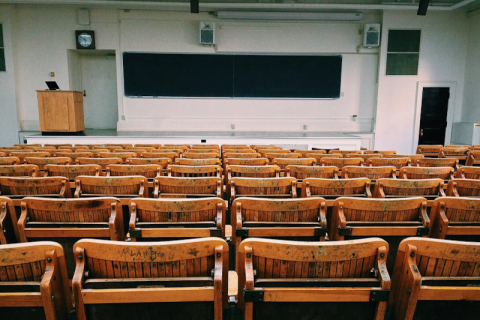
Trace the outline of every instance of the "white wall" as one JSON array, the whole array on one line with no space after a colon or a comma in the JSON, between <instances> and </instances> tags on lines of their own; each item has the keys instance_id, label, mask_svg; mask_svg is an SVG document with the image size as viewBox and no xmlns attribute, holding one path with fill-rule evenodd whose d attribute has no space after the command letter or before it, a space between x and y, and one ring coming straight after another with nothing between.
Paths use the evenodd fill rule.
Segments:
<instances>
[{"instance_id":1,"label":"white wall","mask_svg":"<svg viewBox=\"0 0 480 320\"><path fill-rule=\"evenodd\" d=\"M217 52L316 54L342 54L343 58L341 90L344 96L336 100L276 99L173 99L133 98L123 97L123 112L127 121L119 121L118 131L134 130L191 131L199 130L218 131L222 130L241 131L303 131L303 125L307 125L309 131L372 131L377 87L376 80L378 60L377 49L362 49L357 53L356 48L362 41L362 36L357 33L365 22L379 21L379 15L366 15L363 22L297 22L265 22L251 21L245 22L218 20L206 14L194 15L186 13L131 11L127 13L120 12L121 51L215 53L214 47L205 47L198 44L198 21L203 20L216 20ZM353 122L351 116L358 115L359 121ZM235 130L230 129L233 123Z\"/></svg>"},{"instance_id":2,"label":"white wall","mask_svg":"<svg viewBox=\"0 0 480 320\"><path fill-rule=\"evenodd\" d=\"M469 38L467 55L464 98L462 114L462 121L475 122L480 122L480 44L480 14L477 13L475 16L467 19L468 23L468 36Z\"/></svg>"},{"instance_id":3,"label":"white wall","mask_svg":"<svg viewBox=\"0 0 480 320\"><path fill-rule=\"evenodd\" d=\"M13 10L13 6L2 6L0 12L0 24L2 24L5 53L6 72L0 72L0 146L8 146L19 143L17 118L16 97L15 74L14 57L13 53L15 44L13 40L13 29L15 25L15 21L12 14Z\"/></svg>"},{"instance_id":4,"label":"white wall","mask_svg":"<svg viewBox=\"0 0 480 320\"><path fill-rule=\"evenodd\" d=\"M452 117L447 120L450 126L461 118L462 95L464 84L467 45L468 41L466 17L464 12L437 12L429 11L426 16L418 16L413 12L406 12L390 11L384 12L383 19L382 46L380 56L379 79L375 142L375 148L380 150L385 149L395 149L400 153L414 153L416 146L413 141L418 132L414 132L415 122L415 111L418 82L456 82L456 94L453 103ZM388 29L421 29L421 37L418 76L385 76Z\"/></svg>"}]
</instances>

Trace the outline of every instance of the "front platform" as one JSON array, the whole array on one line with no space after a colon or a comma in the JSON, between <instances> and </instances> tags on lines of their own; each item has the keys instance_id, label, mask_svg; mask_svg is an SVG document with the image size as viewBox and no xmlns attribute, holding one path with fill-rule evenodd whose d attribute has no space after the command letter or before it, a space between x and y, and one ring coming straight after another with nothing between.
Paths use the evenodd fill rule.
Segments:
<instances>
[{"instance_id":1,"label":"front platform","mask_svg":"<svg viewBox=\"0 0 480 320\"><path fill-rule=\"evenodd\" d=\"M28 144L84 144L125 143L138 144L142 143L175 144L199 144L203 143L210 144L245 144L249 145L256 144L273 144L292 149L302 149L323 148L327 149L338 148L345 150L359 150L361 145L362 137L347 133L337 132L226 132L208 131L176 132L168 131L146 132L118 132L114 130L90 130L86 129L85 135L79 136L43 136L39 134L25 136Z\"/></svg>"}]
</instances>

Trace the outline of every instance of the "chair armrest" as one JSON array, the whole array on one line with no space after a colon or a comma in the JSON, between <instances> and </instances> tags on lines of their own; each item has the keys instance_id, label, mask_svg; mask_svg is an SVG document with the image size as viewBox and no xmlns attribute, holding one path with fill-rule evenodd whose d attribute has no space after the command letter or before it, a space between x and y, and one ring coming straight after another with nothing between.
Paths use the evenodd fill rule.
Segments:
<instances>
[{"instance_id":1,"label":"chair armrest","mask_svg":"<svg viewBox=\"0 0 480 320\"><path fill-rule=\"evenodd\" d=\"M365 185L367 198L372 198L371 188L371 184L370 182L366 182L366 187Z\"/></svg>"},{"instance_id":2,"label":"chair armrest","mask_svg":"<svg viewBox=\"0 0 480 320\"><path fill-rule=\"evenodd\" d=\"M377 255L377 267L379 271L378 278L379 276L380 285L382 290L386 290L390 289L391 284L391 280L387 270L387 257L388 251L386 247L385 246L381 246L378 250Z\"/></svg>"},{"instance_id":3,"label":"chair armrest","mask_svg":"<svg viewBox=\"0 0 480 320\"><path fill-rule=\"evenodd\" d=\"M239 205L237 205L236 210L236 230L241 229L242 227L243 222L242 221L241 206ZM233 221L232 222L233 224Z\"/></svg>"},{"instance_id":4,"label":"chair armrest","mask_svg":"<svg viewBox=\"0 0 480 320\"><path fill-rule=\"evenodd\" d=\"M81 196L82 191L81 190L81 184L80 180L76 179L75 181L75 185L76 189L74 194L74 198L80 198Z\"/></svg>"},{"instance_id":5,"label":"chair armrest","mask_svg":"<svg viewBox=\"0 0 480 320\"><path fill-rule=\"evenodd\" d=\"M81 293L83 285L85 278L85 252L83 248L77 248L74 254L76 263L75 272L72 279L72 292L74 293L76 314L78 320L84 320L86 319L85 315L83 299Z\"/></svg>"},{"instance_id":6,"label":"chair armrest","mask_svg":"<svg viewBox=\"0 0 480 320\"><path fill-rule=\"evenodd\" d=\"M140 197L144 197L145 189L144 180L142 180L141 182L140 180L139 196Z\"/></svg>"},{"instance_id":7,"label":"chair armrest","mask_svg":"<svg viewBox=\"0 0 480 320\"><path fill-rule=\"evenodd\" d=\"M18 218L17 226L19 235L19 239L17 239L21 242L27 242L27 240L25 234L25 228L27 220L27 213L26 206L25 202L22 202L21 205L21 214L19 220Z\"/></svg>"},{"instance_id":8,"label":"chair armrest","mask_svg":"<svg viewBox=\"0 0 480 320\"><path fill-rule=\"evenodd\" d=\"M59 196L61 198L66 198L67 189L66 191L67 186L69 189L70 187L69 181L65 179L65 180L62 181L62 187L60 191ZM70 195L71 198L71 192L72 191L68 192Z\"/></svg>"},{"instance_id":9,"label":"chair armrest","mask_svg":"<svg viewBox=\"0 0 480 320\"><path fill-rule=\"evenodd\" d=\"M292 198L297 198L297 183L296 181L292 181Z\"/></svg>"},{"instance_id":10,"label":"chair armrest","mask_svg":"<svg viewBox=\"0 0 480 320\"><path fill-rule=\"evenodd\" d=\"M158 180L154 179L154 194L153 192L154 198L159 198L160 192L159 188L159 184Z\"/></svg>"},{"instance_id":11,"label":"chair armrest","mask_svg":"<svg viewBox=\"0 0 480 320\"><path fill-rule=\"evenodd\" d=\"M427 203L425 200L422 204L421 211L421 217L423 222L423 226L426 227L430 228L431 226L431 221L428 215L427 210Z\"/></svg>"},{"instance_id":12,"label":"chair armrest","mask_svg":"<svg viewBox=\"0 0 480 320\"><path fill-rule=\"evenodd\" d=\"M441 197L445 197L446 196L444 188L444 182L442 181L439 185L439 193ZM457 196L456 194L457 198L459 196L457 192ZM455 191L456 193L456 190Z\"/></svg>"},{"instance_id":13,"label":"chair armrest","mask_svg":"<svg viewBox=\"0 0 480 320\"><path fill-rule=\"evenodd\" d=\"M231 182L230 183L230 200L233 204L233 202L235 198L235 182L233 181Z\"/></svg>"},{"instance_id":14,"label":"chair armrest","mask_svg":"<svg viewBox=\"0 0 480 320\"><path fill-rule=\"evenodd\" d=\"M216 196L223 199L222 193L223 189L222 180L218 181L217 181L216 185L217 187Z\"/></svg>"},{"instance_id":15,"label":"chair armrest","mask_svg":"<svg viewBox=\"0 0 480 320\"><path fill-rule=\"evenodd\" d=\"M319 214L319 218L320 226L325 229L327 228L326 207L327 208L326 202L322 202L320 208Z\"/></svg>"},{"instance_id":16,"label":"chair armrest","mask_svg":"<svg viewBox=\"0 0 480 320\"><path fill-rule=\"evenodd\" d=\"M217 206L216 224L217 229L222 229L223 227L223 213L222 206L223 205L219 204Z\"/></svg>"},{"instance_id":17,"label":"chair armrest","mask_svg":"<svg viewBox=\"0 0 480 320\"><path fill-rule=\"evenodd\" d=\"M377 181L376 186L375 184L374 197L377 198L385 198L385 194L383 190L383 183Z\"/></svg>"}]
</instances>

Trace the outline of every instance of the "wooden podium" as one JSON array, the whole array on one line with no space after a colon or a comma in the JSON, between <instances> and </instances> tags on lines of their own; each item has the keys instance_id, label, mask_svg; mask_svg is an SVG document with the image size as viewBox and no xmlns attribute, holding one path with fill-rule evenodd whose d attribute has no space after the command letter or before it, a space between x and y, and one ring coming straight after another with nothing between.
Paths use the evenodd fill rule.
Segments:
<instances>
[{"instance_id":1,"label":"wooden podium","mask_svg":"<svg viewBox=\"0 0 480 320\"><path fill-rule=\"evenodd\" d=\"M83 133L84 129L83 98L83 93L79 91L66 91L44 90L37 90L38 105L40 126L40 131L47 134L64 133L76 134Z\"/></svg>"}]
</instances>

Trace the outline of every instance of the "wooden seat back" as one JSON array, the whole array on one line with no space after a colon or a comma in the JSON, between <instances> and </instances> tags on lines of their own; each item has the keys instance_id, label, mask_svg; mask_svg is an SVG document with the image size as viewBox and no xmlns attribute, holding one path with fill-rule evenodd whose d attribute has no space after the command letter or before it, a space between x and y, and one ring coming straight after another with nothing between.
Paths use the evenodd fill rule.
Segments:
<instances>
[{"instance_id":1,"label":"wooden seat back","mask_svg":"<svg viewBox=\"0 0 480 320\"><path fill-rule=\"evenodd\" d=\"M51 165L45 165L44 176L47 177L52 177L57 176L64 177L70 180L74 180L78 176L82 175L91 176L100 176L102 172L101 166L96 164L82 165Z\"/></svg>"},{"instance_id":2,"label":"wooden seat back","mask_svg":"<svg viewBox=\"0 0 480 320\"><path fill-rule=\"evenodd\" d=\"M88 152L93 154L93 157L99 157L100 152L101 153L105 153L112 152L108 149L89 149L84 151L88 151ZM79 152L78 150L77 152Z\"/></svg>"},{"instance_id":3,"label":"wooden seat back","mask_svg":"<svg viewBox=\"0 0 480 320\"><path fill-rule=\"evenodd\" d=\"M73 310L65 261L64 251L60 245L53 242L42 241L34 243L8 244L0 246L0 297L0 307L2 311L2 319L42 319L51 320L68 318L68 313Z\"/></svg>"},{"instance_id":4,"label":"wooden seat back","mask_svg":"<svg viewBox=\"0 0 480 320\"><path fill-rule=\"evenodd\" d=\"M307 153L307 157L316 159L317 165L321 165L321 160L324 158L341 158L344 156L341 154L335 154L317 153Z\"/></svg>"},{"instance_id":5,"label":"wooden seat back","mask_svg":"<svg viewBox=\"0 0 480 320\"><path fill-rule=\"evenodd\" d=\"M346 158L361 158L365 161L363 162L367 162L368 159L373 158L383 158L384 156L385 155L378 153L374 153L376 154L347 154L343 157Z\"/></svg>"},{"instance_id":6,"label":"wooden seat back","mask_svg":"<svg viewBox=\"0 0 480 320\"><path fill-rule=\"evenodd\" d=\"M370 190L371 180L367 178L338 179L337 179L306 178L302 184L301 198L316 196L324 197L353 196L361 196L371 198L372 196Z\"/></svg>"},{"instance_id":7,"label":"wooden seat back","mask_svg":"<svg viewBox=\"0 0 480 320\"><path fill-rule=\"evenodd\" d=\"M443 189L444 185L444 181L441 179L408 179L410 180L402 179L378 179L375 185L374 192L374 198L399 197L410 197L414 196L416 197L420 196L428 198L435 198L439 196L445 196L445 193Z\"/></svg>"},{"instance_id":8,"label":"wooden seat back","mask_svg":"<svg viewBox=\"0 0 480 320\"><path fill-rule=\"evenodd\" d=\"M227 179L226 184L229 184L230 179L238 177L265 178L280 177L280 167L275 165L255 166L232 165L228 165L227 174Z\"/></svg>"},{"instance_id":9,"label":"wooden seat back","mask_svg":"<svg viewBox=\"0 0 480 320\"><path fill-rule=\"evenodd\" d=\"M286 166L290 165L307 166L315 166L316 164L316 159L314 158L274 158L272 164L278 166L282 169L280 170L285 170Z\"/></svg>"},{"instance_id":10,"label":"wooden seat back","mask_svg":"<svg viewBox=\"0 0 480 320\"><path fill-rule=\"evenodd\" d=\"M480 236L480 199L461 197L446 197L436 199L433 204L430 215L432 223L431 231L429 237L436 238L444 239L448 236L458 237L461 236Z\"/></svg>"},{"instance_id":11,"label":"wooden seat back","mask_svg":"<svg viewBox=\"0 0 480 320\"><path fill-rule=\"evenodd\" d=\"M152 179L158 176L163 176L163 169L161 165L151 164L136 165L130 164L124 164L126 165L118 164L112 164L107 166L107 176L131 176L135 175L142 176L146 177L148 179Z\"/></svg>"},{"instance_id":12,"label":"wooden seat back","mask_svg":"<svg viewBox=\"0 0 480 320\"><path fill-rule=\"evenodd\" d=\"M218 149L209 149L205 148L197 149L190 149L192 148L188 149L184 152L195 153L216 153L220 154L220 150Z\"/></svg>"},{"instance_id":13,"label":"wooden seat back","mask_svg":"<svg viewBox=\"0 0 480 320\"><path fill-rule=\"evenodd\" d=\"M39 175L39 168L37 165L27 164L24 164L20 165L1 165L0 168L0 176L21 177L38 177Z\"/></svg>"},{"instance_id":14,"label":"wooden seat back","mask_svg":"<svg viewBox=\"0 0 480 320\"><path fill-rule=\"evenodd\" d=\"M13 146L9 147L4 147L6 148L23 149L28 149L32 147L42 147L42 144L14 144ZM48 146L47 144L46 146Z\"/></svg>"},{"instance_id":15,"label":"wooden seat back","mask_svg":"<svg viewBox=\"0 0 480 320\"><path fill-rule=\"evenodd\" d=\"M269 149L282 150L283 148L283 147L272 145L251 145L249 146L258 152L259 149Z\"/></svg>"},{"instance_id":16,"label":"wooden seat back","mask_svg":"<svg viewBox=\"0 0 480 320\"><path fill-rule=\"evenodd\" d=\"M342 171L341 179L356 178L368 178L372 180L376 180L382 178L396 178L396 167L392 166L379 166L373 167L351 166L345 166Z\"/></svg>"},{"instance_id":17,"label":"wooden seat back","mask_svg":"<svg viewBox=\"0 0 480 320\"><path fill-rule=\"evenodd\" d=\"M236 149L228 148L222 148L221 151L222 155L226 153L257 153L256 151L252 149L247 147L248 148L234 148Z\"/></svg>"},{"instance_id":18,"label":"wooden seat back","mask_svg":"<svg viewBox=\"0 0 480 320\"><path fill-rule=\"evenodd\" d=\"M34 152L34 150L32 149L23 149L16 148L12 149L1 149L1 152L5 153L7 157L8 156L13 156L10 154L17 152L24 152L22 153L29 152Z\"/></svg>"},{"instance_id":19,"label":"wooden seat back","mask_svg":"<svg viewBox=\"0 0 480 320\"><path fill-rule=\"evenodd\" d=\"M123 149L130 147L133 147L133 144L128 143L120 144L115 144L109 143L111 144L105 144L105 147L121 147Z\"/></svg>"},{"instance_id":20,"label":"wooden seat back","mask_svg":"<svg viewBox=\"0 0 480 320\"><path fill-rule=\"evenodd\" d=\"M289 177L293 177L299 180L302 180L308 178L317 178L334 179L338 179L338 173L339 171L337 167L333 166L313 166L291 165L287 165L285 168L285 176Z\"/></svg>"},{"instance_id":21,"label":"wooden seat back","mask_svg":"<svg viewBox=\"0 0 480 320\"><path fill-rule=\"evenodd\" d=\"M382 154L385 158L388 155L392 155L396 154L396 150L380 150L382 151L374 150L366 150L362 153L367 154Z\"/></svg>"},{"instance_id":22,"label":"wooden seat back","mask_svg":"<svg viewBox=\"0 0 480 320\"><path fill-rule=\"evenodd\" d=\"M221 178L213 177L197 177L193 178L187 177L158 177L154 179L154 198L165 197L183 198L192 197L216 197L223 198L223 184Z\"/></svg>"},{"instance_id":23,"label":"wooden seat back","mask_svg":"<svg viewBox=\"0 0 480 320\"><path fill-rule=\"evenodd\" d=\"M220 153L215 152L203 153L199 153L185 152L183 155L184 158L199 159L203 159L210 158L208 159L215 158L220 158Z\"/></svg>"},{"instance_id":24,"label":"wooden seat back","mask_svg":"<svg viewBox=\"0 0 480 320\"><path fill-rule=\"evenodd\" d=\"M474 179L456 179L448 182L446 193L447 196L458 197L476 197L480 196L480 180Z\"/></svg>"},{"instance_id":25,"label":"wooden seat back","mask_svg":"<svg viewBox=\"0 0 480 320\"><path fill-rule=\"evenodd\" d=\"M61 177L0 177L0 193L1 195L15 198L27 196L42 196L66 198L71 198L72 196L68 179Z\"/></svg>"},{"instance_id":26,"label":"wooden seat back","mask_svg":"<svg viewBox=\"0 0 480 320\"><path fill-rule=\"evenodd\" d=\"M365 161L361 158L335 158L325 157L320 160L320 165L323 166L336 166L340 170L345 166L363 166L364 162Z\"/></svg>"},{"instance_id":27,"label":"wooden seat back","mask_svg":"<svg viewBox=\"0 0 480 320\"><path fill-rule=\"evenodd\" d=\"M451 167L404 167L400 169L399 179L430 179L437 178L445 180L449 180L454 178L455 170Z\"/></svg>"},{"instance_id":28,"label":"wooden seat back","mask_svg":"<svg viewBox=\"0 0 480 320\"><path fill-rule=\"evenodd\" d=\"M120 146L96 146L92 148L92 150L99 149L105 149L109 151L107 152L120 152L124 150L124 148Z\"/></svg>"},{"instance_id":29,"label":"wooden seat back","mask_svg":"<svg viewBox=\"0 0 480 320\"><path fill-rule=\"evenodd\" d=\"M40 170L44 170L45 165L50 164L68 165L72 164L72 159L67 157L26 157L25 159L25 163L29 164L33 164L38 166Z\"/></svg>"},{"instance_id":30,"label":"wooden seat back","mask_svg":"<svg viewBox=\"0 0 480 320\"><path fill-rule=\"evenodd\" d=\"M9 156L11 157L0 157L0 165L17 165L21 164L20 159L17 157L13 157Z\"/></svg>"},{"instance_id":31,"label":"wooden seat back","mask_svg":"<svg viewBox=\"0 0 480 320\"><path fill-rule=\"evenodd\" d=\"M73 160L71 161L76 161L76 159L81 157L84 158L93 158L94 156L95 155L91 152L90 151L86 152L55 152L54 155L56 157L67 157L71 159Z\"/></svg>"},{"instance_id":32,"label":"wooden seat back","mask_svg":"<svg viewBox=\"0 0 480 320\"><path fill-rule=\"evenodd\" d=\"M148 198L148 179L142 176L129 176L109 177L79 176L75 180L76 189L74 194L75 198L86 197L93 195L105 195L119 197L144 197Z\"/></svg>"},{"instance_id":33,"label":"wooden seat back","mask_svg":"<svg viewBox=\"0 0 480 320\"><path fill-rule=\"evenodd\" d=\"M337 150L333 149L328 151L329 154L342 154L340 155L345 156L347 154L361 154L363 153L362 150Z\"/></svg>"},{"instance_id":34,"label":"wooden seat back","mask_svg":"<svg viewBox=\"0 0 480 320\"><path fill-rule=\"evenodd\" d=\"M73 144L45 144L44 147L54 147L58 149L60 149L64 147L70 147L71 149L72 145Z\"/></svg>"},{"instance_id":35,"label":"wooden seat back","mask_svg":"<svg viewBox=\"0 0 480 320\"><path fill-rule=\"evenodd\" d=\"M370 314L371 319L383 319L386 311L386 299L380 299L370 303L371 294L387 293L390 287L390 279L386 267L388 243L379 238L374 238L350 241L324 242L302 242L253 238L244 240L237 250L239 288L244 288L245 295L239 295L239 306L244 312L245 320L260 319L282 319L319 318L317 314L326 314L332 319L366 319L365 313ZM262 299L252 299L257 295L261 295ZM351 308L351 302L356 302L355 308ZM360 310L364 305L368 311Z\"/></svg>"},{"instance_id":36,"label":"wooden seat back","mask_svg":"<svg viewBox=\"0 0 480 320\"><path fill-rule=\"evenodd\" d=\"M285 153L291 153L291 150L280 148L261 148L257 149L257 152L261 154L262 157L265 157L265 154L270 153L279 153L277 154Z\"/></svg>"},{"instance_id":37,"label":"wooden seat back","mask_svg":"<svg viewBox=\"0 0 480 320\"><path fill-rule=\"evenodd\" d=\"M416 166L416 163L418 159L424 158L426 157L422 154L412 154L408 155L396 154L393 154L385 156L387 158L409 158L411 161L411 165Z\"/></svg>"},{"instance_id":38,"label":"wooden seat back","mask_svg":"<svg viewBox=\"0 0 480 320\"><path fill-rule=\"evenodd\" d=\"M0 245L10 243L14 243L19 241L19 236L17 226L17 218L13 202L10 198L6 197L0 197Z\"/></svg>"},{"instance_id":39,"label":"wooden seat back","mask_svg":"<svg viewBox=\"0 0 480 320\"><path fill-rule=\"evenodd\" d=\"M127 158L126 160L126 164L129 165L160 165L165 170L168 165L172 164L172 158ZM177 161L179 160L178 158Z\"/></svg>"},{"instance_id":40,"label":"wooden seat back","mask_svg":"<svg viewBox=\"0 0 480 320\"><path fill-rule=\"evenodd\" d=\"M88 158L80 157L75 160L75 161L77 165L96 164L100 165L102 168L102 170L106 170L106 167L110 164L123 164L123 159L114 157L110 158Z\"/></svg>"},{"instance_id":41,"label":"wooden seat back","mask_svg":"<svg viewBox=\"0 0 480 320\"><path fill-rule=\"evenodd\" d=\"M154 150L157 148L149 146L140 147L137 146L133 147L128 147L124 150L131 151L138 153L138 152L142 153L150 150Z\"/></svg>"},{"instance_id":42,"label":"wooden seat back","mask_svg":"<svg viewBox=\"0 0 480 320\"><path fill-rule=\"evenodd\" d=\"M113 157L122 159L124 165L125 162L126 164L126 159L129 158L134 158L138 157L136 153L134 152L112 152L104 153L102 152L97 155L101 158L111 158ZM142 154L147 154L147 152L146 152Z\"/></svg>"},{"instance_id":43,"label":"wooden seat back","mask_svg":"<svg viewBox=\"0 0 480 320\"><path fill-rule=\"evenodd\" d=\"M262 155L267 158L271 164L273 164L273 160L279 158L300 158L301 156L301 154L297 153L266 153Z\"/></svg>"},{"instance_id":44,"label":"wooden seat back","mask_svg":"<svg viewBox=\"0 0 480 320\"><path fill-rule=\"evenodd\" d=\"M308 150L296 149L295 148L294 153L299 153L301 154L301 158L308 158L308 154L311 153L322 154L326 154L326 151L324 150Z\"/></svg>"},{"instance_id":45,"label":"wooden seat back","mask_svg":"<svg viewBox=\"0 0 480 320\"><path fill-rule=\"evenodd\" d=\"M228 168L230 165L249 166L265 166L270 164L268 159L266 158L227 158L223 159L223 165L224 173L228 173Z\"/></svg>"},{"instance_id":46,"label":"wooden seat back","mask_svg":"<svg viewBox=\"0 0 480 320\"><path fill-rule=\"evenodd\" d=\"M132 241L156 241L170 238L175 239L202 237L223 237L225 233L226 203L223 199L216 198L182 199L170 199L166 198L152 199L134 199L130 201L129 207L130 211L129 232Z\"/></svg>"},{"instance_id":47,"label":"wooden seat back","mask_svg":"<svg viewBox=\"0 0 480 320\"><path fill-rule=\"evenodd\" d=\"M443 145L418 145L417 149L416 150L416 154L422 154L427 157L438 157L438 154L441 148L443 148Z\"/></svg>"},{"instance_id":48,"label":"wooden seat back","mask_svg":"<svg viewBox=\"0 0 480 320\"><path fill-rule=\"evenodd\" d=\"M440 149L439 153L438 158L443 158L451 156L455 156L460 159L466 159L467 154L470 149L470 146L447 146L449 147L444 147Z\"/></svg>"},{"instance_id":49,"label":"wooden seat back","mask_svg":"<svg viewBox=\"0 0 480 320\"><path fill-rule=\"evenodd\" d=\"M478 285L480 272L480 258L478 254L480 250L480 244L465 242L423 238L409 238L402 241L398 248L392 280L391 290L388 304L392 309L392 319L476 319L478 315L478 302L480 298L480 289Z\"/></svg>"},{"instance_id":50,"label":"wooden seat back","mask_svg":"<svg viewBox=\"0 0 480 320\"><path fill-rule=\"evenodd\" d=\"M222 178L222 167L218 165L193 166L183 165L169 165L167 168L167 175L170 177L213 177Z\"/></svg>"},{"instance_id":51,"label":"wooden seat back","mask_svg":"<svg viewBox=\"0 0 480 320\"><path fill-rule=\"evenodd\" d=\"M441 158L437 159L431 158L420 158L422 159L417 159L416 164L417 166L422 167L451 167L455 169L458 169L458 165L459 161L457 158Z\"/></svg>"},{"instance_id":52,"label":"wooden seat back","mask_svg":"<svg viewBox=\"0 0 480 320\"><path fill-rule=\"evenodd\" d=\"M218 144L192 144L191 147L191 149L214 149L219 150L220 148Z\"/></svg>"},{"instance_id":53,"label":"wooden seat back","mask_svg":"<svg viewBox=\"0 0 480 320\"><path fill-rule=\"evenodd\" d=\"M232 178L228 180L229 185L227 187L228 195L231 202L232 202L239 197L264 197L287 198L296 198L297 196L296 190L297 186L297 179L291 177L269 178L256 178L238 177L236 178Z\"/></svg>"},{"instance_id":54,"label":"wooden seat back","mask_svg":"<svg viewBox=\"0 0 480 320\"><path fill-rule=\"evenodd\" d=\"M161 144L135 144L135 147L139 147L141 148L146 147L150 147L154 149L157 149L161 147Z\"/></svg>"},{"instance_id":55,"label":"wooden seat back","mask_svg":"<svg viewBox=\"0 0 480 320\"><path fill-rule=\"evenodd\" d=\"M25 152L21 151L23 152L12 152L8 155L19 158L21 163L25 163L25 158L28 157L50 157L52 153L44 151L34 152Z\"/></svg>"},{"instance_id":56,"label":"wooden seat back","mask_svg":"<svg viewBox=\"0 0 480 320\"><path fill-rule=\"evenodd\" d=\"M198 166L215 165L219 165L221 164L220 159L216 158L208 159L191 159L183 158L180 158L176 159L175 164L189 166Z\"/></svg>"},{"instance_id":57,"label":"wooden seat back","mask_svg":"<svg viewBox=\"0 0 480 320\"><path fill-rule=\"evenodd\" d=\"M233 158L259 158L262 156L258 153L234 153L228 152L222 154L222 159Z\"/></svg>"},{"instance_id":58,"label":"wooden seat back","mask_svg":"<svg viewBox=\"0 0 480 320\"><path fill-rule=\"evenodd\" d=\"M367 160L367 166L373 166L371 167L380 166L392 166L396 167L397 171L403 167L410 166L412 161L408 158L371 158Z\"/></svg>"},{"instance_id":59,"label":"wooden seat back","mask_svg":"<svg viewBox=\"0 0 480 320\"><path fill-rule=\"evenodd\" d=\"M466 166L462 167L461 167L457 170L456 177L456 178L463 179L467 178L468 179L480 179L480 167Z\"/></svg>"},{"instance_id":60,"label":"wooden seat back","mask_svg":"<svg viewBox=\"0 0 480 320\"><path fill-rule=\"evenodd\" d=\"M468 153L467 158L465 164L465 166L473 166L476 164L480 164L480 150L476 149L478 150L473 150Z\"/></svg>"}]
</instances>

